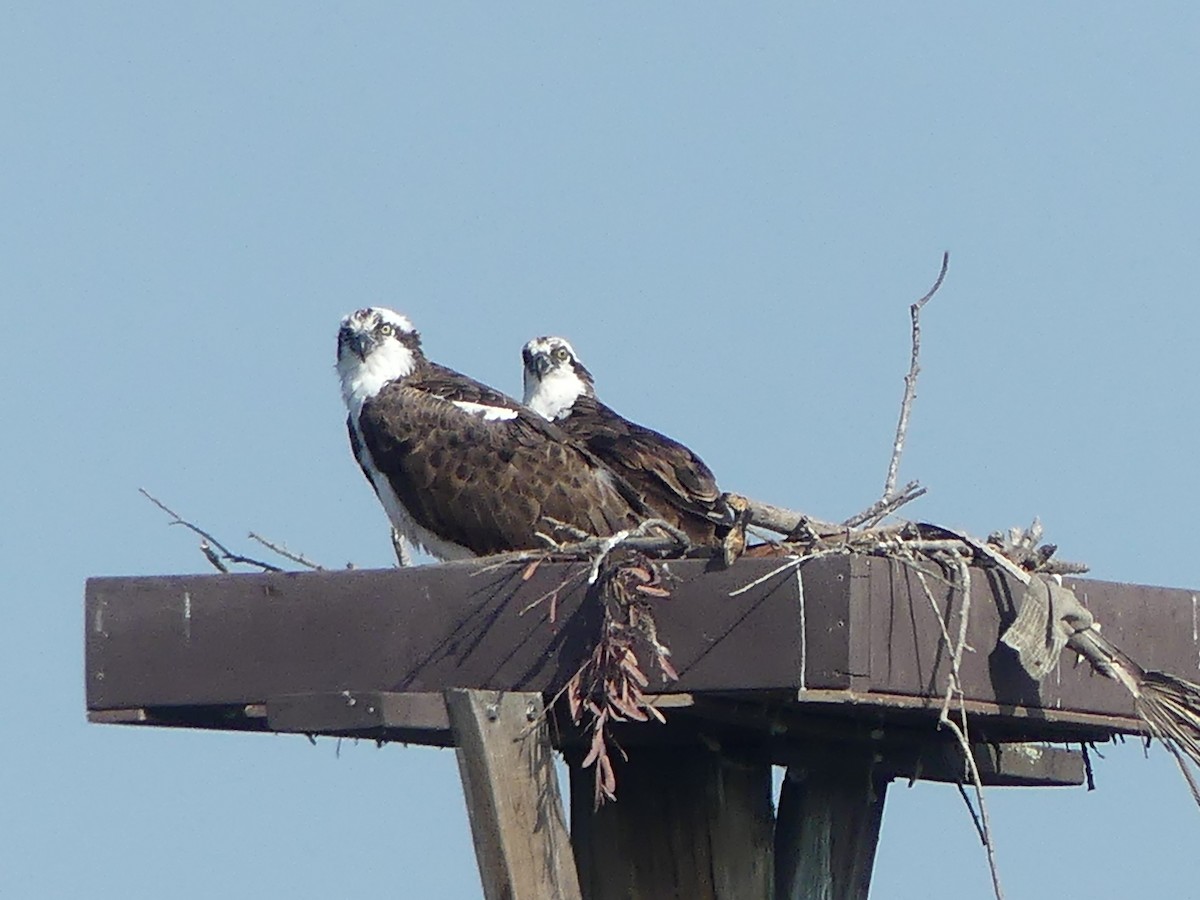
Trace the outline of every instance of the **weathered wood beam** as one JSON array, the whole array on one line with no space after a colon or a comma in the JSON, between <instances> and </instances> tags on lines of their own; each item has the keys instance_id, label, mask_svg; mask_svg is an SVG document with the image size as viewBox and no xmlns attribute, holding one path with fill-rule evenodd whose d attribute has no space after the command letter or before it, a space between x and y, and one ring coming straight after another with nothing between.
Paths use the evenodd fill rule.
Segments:
<instances>
[{"instance_id":1,"label":"weathered wood beam","mask_svg":"<svg viewBox=\"0 0 1200 900\"><path fill-rule=\"evenodd\" d=\"M445 704L458 748L457 755L474 843L486 900L580 900L581 895L557 781L540 694L453 689L445 693Z\"/></svg>"},{"instance_id":2,"label":"weathered wood beam","mask_svg":"<svg viewBox=\"0 0 1200 900\"><path fill-rule=\"evenodd\" d=\"M773 764L787 766L810 760L819 753L838 755L847 746L870 746L877 757L879 771L893 778L955 783L963 779L963 763L957 741L927 724L884 727L802 707L783 715L778 705L744 698L733 704L710 698L695 699L691 694L659 694L653 704L669 716L666 725L631 723L617 726L614 734L621 746L635 753L646 747L680 747L699 743L758 744ZM242 707L169 707L90 711L89 721L100 723L295 733L311 736L332 736L450 747L454 744L443 695L429 692L417 693L347 691L292 695ZM1081 752L1033 743L993 743L978 740L972 747L984 786L1076 786L1085 782L1085 767ZM585 747L590 737L560 718L552 731L554 747L570 752Z\"/></svg>"},{"instance_id":3,"label":"weathered wood beam","mask_svg":"<svg viewBox=\"0 0 1200 900\"><path fill-rule=\"evenodd\" d=\"M782 786L776 820L774 851L775 869L775 900L867 900L889 777L878 772L871 754L850 752L816 765L790 766Z\"/></svg>"},{"instance_id":4,"label":"weathered wood beam","mask_svg":"<svg viewBox=\"0 0 1200 900\"><path fill-rule=\"evenodd\" d=\"M407 693L347 690L339 692L289 695L269 699L265 705L267 724L272 731L376 738L382 740L403 740L407 736L422 744L451 745L452 738L446 704L442 694L431 692Z\"/></svg>"},{"instance_id":5,"label":"weathered wood beam","mask_svg":"<svg viewBox=\"0 0 1200 900\"><path fill-rule=\"evenodd\" d=\"M691 705L681 705L673 714L666 731L674 731L677 744L686 739L688 723L701 734L744 742L757 736L773 764L786 766L837 758L848 749L869 748L876 761L877 770L888 777L961 784L965 770L960 746L948 731L919 720L903 722L902 715L910 698L874 697L874 703L889 702L889 715L853 715L856 697L843 695L839 705L782 704L769 698L710 694L694 698ZM973 755L984 786L1076 786L1087 780L1082 752L1033 742L998 742L978 733L973 744ZM627 745L635 742L632 735L621 738Z\"/></svg>"},{"instance_id":6,"label":"weathered wood beam","mask_svg":"<svg viewBox=\"0 0 1200 900\"><path fill-rule=\"evenodd\" d=\"M571 776L571 834L585 900L663 900L670 897L691 900L770 900L772 871L771 763L760 757L730 757L694 745L688 749L639 747L626 761L616 760L618 800L594 809L593 770L580 768L579 758L568 759Z\"/></svg>"},{"instance_id":7,"label":"weathered wood beam","mask_svg":"<svg viewBox=\"0 0 1200 900\"><path fill-rule=\"evenodd\" d=\"M224 727L209 711L267 704L292 695L356 693L438 693L453 686L553 693L575 672L596 641L598 605L588 600L576 563L544 564L526 581L523 566L470 562L402 570L90 579L87 588L86 651L88 711L145 708L154 723L187 718L164 710L189 707L200 727ZM909 569L878 558L840 557L810 561L797 572L780 570L780 560L742 560L727 570L709 571L703 560L670 561L672 597L654 603L659 632L682 678L670 686L653 681L648 691L785 695L795 708L819 707L831 714L928 725L936 715L949 665L935 613ZM964 657L961 675L967 711L976 719L972 732L993 741L1102 739L1107 734L1141 732L1127 693L1067 659L1039 685L1026 677L1010 651L996 642L1021 593L1004 575L976 576L967 642L978 651ZM1076 581L1077 589L1110 638L1146 667L1187 673L1196 663L1191 591ZM959 600L947 590L938 598L945 616L955 616ZM553 623L543 598L561 586ZM266 728L234 715L227 727Z\"/></svg>"}]
</instances>

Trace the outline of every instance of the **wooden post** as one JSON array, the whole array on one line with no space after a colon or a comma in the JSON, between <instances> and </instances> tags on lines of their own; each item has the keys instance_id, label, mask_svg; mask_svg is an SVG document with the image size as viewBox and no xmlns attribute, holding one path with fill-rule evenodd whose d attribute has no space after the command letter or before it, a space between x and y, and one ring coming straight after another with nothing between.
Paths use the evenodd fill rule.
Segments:
<instances>
[{"instance_id":1,"label":"wooden post","mask_svg":"<svg viewBox=\"0 0 1200 900\"><path fill-rule=\"evenodd\" d=\"M571 778L572 837L584 899L593 900L771 900L772 862L771 766L768 761L734 759L694 746L666 748L641 746L630 749L628 762L616 764L618 801L593 809L593 770L580 768L578 759L569 759Z\"/></svg>"},{"instance_id":2,"label":"wooden post","mask_svg":"<svg viewBox=\"0 0 1200 900\"><path fill-rule=\"evenodd\" d=\"M566 826L540 694L451 689L445 692L446 706L458 749L457 754L475 848L486 900L580 900L580 890Z\"/></svg>"},{"instance_id":3,"label":"wooden post","mask_svg":"<svg viewBox=\"0 0 1200 900\"><path fill-rule=\"evenodd\" d=\"M886 777L877 773L870 753L849 752L840 758L828 757L789 767L781 791L775 833L775 900L867 900L888 781Z\"/></svg>"}]
</instances>

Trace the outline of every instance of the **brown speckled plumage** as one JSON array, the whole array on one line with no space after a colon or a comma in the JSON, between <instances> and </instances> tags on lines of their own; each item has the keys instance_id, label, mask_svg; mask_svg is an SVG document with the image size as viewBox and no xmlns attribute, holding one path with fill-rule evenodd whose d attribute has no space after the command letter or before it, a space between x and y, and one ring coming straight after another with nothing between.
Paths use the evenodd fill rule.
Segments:
<instances>
[{"instance_id":1,"label":"brown speckled plumage","mask_svg":"<svg viewBox=\"0 0 1200 900\"><path fill-rule=\"evenodd\" d=\"M357 426L372 458L414 520L432 533L479 555L545 546L534 532L552 533L542 517L552 517L590 534L605 535L633 526L650 515L635 493L590 453L561 430L507 396L461 374L419 357L414 372L387 384L363 405ZM453 401L476 403L517 411L513 418L487 419L459 408ZM351 439L361 463L361 452L351 426Z\"/></svg>"}]
</instances>

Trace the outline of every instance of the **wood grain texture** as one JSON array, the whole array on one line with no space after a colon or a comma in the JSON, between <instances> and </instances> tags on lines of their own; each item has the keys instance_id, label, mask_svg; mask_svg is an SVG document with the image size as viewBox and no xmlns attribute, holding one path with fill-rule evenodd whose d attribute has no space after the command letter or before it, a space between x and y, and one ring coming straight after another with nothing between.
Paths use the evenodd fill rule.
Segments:
<instances>
[{"instance_id":1,"label":"wood grain texture","mask_svg":"<svg viewBox=\"0 0 1200 900\"><path fill-rule=\"evenodd\" d=\"M775 834L775 900L867 900L888 782L887 778L876 772L872 755L852 752L822 765L790 766L781 791Z\"/></svg>"},{"instance_id":2,"label":"wood grain texture","mask_svg":"<svg viewBox=\"0 0 1200 900\"><path fill-rule=\"evenodd\" d=\"M446 706L458 748L457 754L470 823L486 900L580 900L581 896L543 712L542 697L538 694L455 689L445 692Z\"/></svg>"},{"instance_id":3,"label":"wood grain texture","mask_svg":"<svg viewBox=\"0 0 1200 900\"><path fill-rule=\"evenodd\" d=\"M617 802L593 809L592 771L568 759L571 775L572 835L585 900L767 900L771 897L772 851L771 767L765 760L727 758L704 747L694 745L688 748L638 748L626 762L617 764Z\"/></svg>"}]
</instances>

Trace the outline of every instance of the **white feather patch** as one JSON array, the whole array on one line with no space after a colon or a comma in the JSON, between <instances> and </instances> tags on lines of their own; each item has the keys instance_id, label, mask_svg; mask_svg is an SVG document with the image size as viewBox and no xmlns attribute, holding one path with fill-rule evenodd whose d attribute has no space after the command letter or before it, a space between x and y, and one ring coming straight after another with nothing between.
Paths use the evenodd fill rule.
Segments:
<instances>
[{"instance_id":1,"label":"white feather patch","mask_svg":"<svg viewBox=\"0 0 1200 900\"><path fill-rule=\"evenodd\" d=\"M478 415L486 421L501 420L510 420L516 418L519 411L516 409L466 401L454 400L453 404L469 414Z\"/></svg>"},{"instance_id":2,"label":"white feather patch","mask_svg":"<svg viewBox=\"0 0 1200 900\"><path fill-rule=\"evenodd\" d=\"M338 359L337 368L340 377L343 399L352 417L356 419L366 401L372 398L388 383L410 374L416 365L413 352L398 341L390 340L380 345L362 361L351 352Z\"/></svg>"},{"instance_id":3,"label":"white feather patch","mask_svg":"<svg viewBox=\"0 0 1200 900\"><path fill-rule=\"evenodd\" d=\"M570 367L558 367L550 371L539 381L526 372L524 404L543 417L553 421L568 415L576 400L587 393L587 386Z\"/></svg>"}]
</instances>

